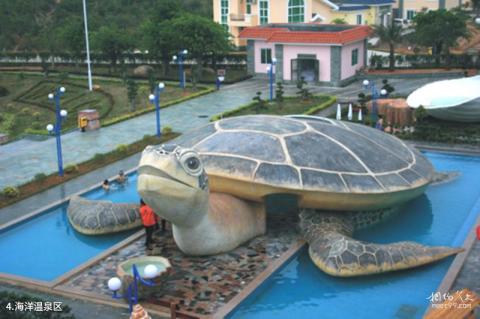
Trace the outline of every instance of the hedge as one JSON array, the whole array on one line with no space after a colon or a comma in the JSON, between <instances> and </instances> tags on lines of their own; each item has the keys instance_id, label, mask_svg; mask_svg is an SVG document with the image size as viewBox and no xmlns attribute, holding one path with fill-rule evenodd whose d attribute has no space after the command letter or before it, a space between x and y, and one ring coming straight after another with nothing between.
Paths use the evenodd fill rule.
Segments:
<instances>
[{"instance_id":1,"label":"hedge","mask_svg":"<svg viewBox=\"0 0 480 319\"><path fill-rule=\"evenodd\" d=\"M219 120L225 117L228 117L235 114L247 109L254 107L257 102L255 101L244 105L232 110L226 111L222 113L212 116L210 120L211 122ZM312 107L302 114L309 115L310 115L322 110L336 102L337 100L336 96L329 96L328 100L318 105ZM295 99L298 97L285 97L284 99L286 100L291 99Z\"/></svg>"}]
</instances>

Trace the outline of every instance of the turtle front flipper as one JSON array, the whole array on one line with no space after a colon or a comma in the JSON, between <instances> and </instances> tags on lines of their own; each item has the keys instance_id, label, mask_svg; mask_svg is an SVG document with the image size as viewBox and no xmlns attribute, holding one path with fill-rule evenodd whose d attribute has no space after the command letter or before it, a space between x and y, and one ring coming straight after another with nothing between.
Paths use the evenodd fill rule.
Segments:
<instances>
[{"instance_id":1,"label":"turtle front flipper","mask_svg":"<svg viewBox=\"0 0 480 319\"><path fill-rule=\"evenodd\" d=\"M313 262L323 271L333 276L346 277L375 274L416 267L433 262L462 251L464 249L445 247L430 247L412 242L401 242L390 244L374 244L355 240L351 236L358 223L363 221L357 218L358 214L367 215L371 219L373 215L381 217L388 212L337 213L327 213L305 208L300 215L300 226L309 245L309 254Z\"/></svg>"},{"instance_id":2,"label":"turtle front flipper","mask_svg":"<svg viewBox=\"0 0 480 319\"><path fill-rule=\"evenodd\" d=\"M443 172L435 171L432 177L431 183L432 185L436 185L446 183L448 183L456 179L461 173L458 171L447 171Z\"/></svg>"}]
</instances>

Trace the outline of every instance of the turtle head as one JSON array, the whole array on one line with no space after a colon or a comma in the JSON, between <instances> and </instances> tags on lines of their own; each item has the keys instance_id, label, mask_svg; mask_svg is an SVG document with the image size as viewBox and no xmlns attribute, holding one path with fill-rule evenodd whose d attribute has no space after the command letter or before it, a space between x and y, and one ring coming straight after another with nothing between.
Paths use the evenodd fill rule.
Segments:
<instances>
[{"instance_id":1,"label":"turtle head","mask_svg":"<svg viewBox=\"0 0 480 319\"><path fill-rule=\"evenodd\" d=\"M149 146L143 151L138 170L138 192L145 202L159 215L169 221L178 226L191 226L196 224L196 222L208 212L208 179L201 160L197 152L192 149L186 148L170 144L171 145Z\"/></svg>"}]
</instances>

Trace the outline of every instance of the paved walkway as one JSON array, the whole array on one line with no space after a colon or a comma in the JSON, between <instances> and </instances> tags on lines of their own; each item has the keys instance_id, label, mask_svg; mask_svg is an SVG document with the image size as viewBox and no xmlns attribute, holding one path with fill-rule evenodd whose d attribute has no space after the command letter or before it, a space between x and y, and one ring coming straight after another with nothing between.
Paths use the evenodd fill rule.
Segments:
<instances>
[{"instance_id":1,"label":"paved walkway","mask_svg":"<svg viewBox=\"0 0 480 319\"><path fill-rule=\"evenodd\" d=\"M237 107L250 102L257 91L262 91L264 99L268 97L267 81L263 79L251 79L236 84L225 86L219 91L169 107L161 111L162 126L168 125L178 132L183 132L208 123L211 116ZM103 153L113 150L118 144L128 144L140 139L147 134L155 134L155 112L146 114L93 132L83 133L76 131L62 135L62 145L65 165L82 162L92 157L97 153ZM57 171L55 138L50 138L43 141L32 141L26 139L0 146L0 190L6 186L22 184L30 180L38 173L48 174ZM360 80L342 88L322 87L317 86L310 89L314 93L337 95L339 102L357 101L359 93L363 91ZM432 81L430 77L409 80L403 79L393 79L389 81L396 89L395 94L407 95L420 86ZM293 95L298 91L294 85L285 85L285 95ZM320 112L320 115L325 116L335 111L335 106Z\"/></svg>"}]
</instances>

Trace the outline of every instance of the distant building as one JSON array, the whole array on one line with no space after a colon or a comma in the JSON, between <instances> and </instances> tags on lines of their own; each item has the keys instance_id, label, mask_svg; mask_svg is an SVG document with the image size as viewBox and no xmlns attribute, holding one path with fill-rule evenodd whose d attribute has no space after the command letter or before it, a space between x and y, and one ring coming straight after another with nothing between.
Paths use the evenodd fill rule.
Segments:
<instances>
[{"instance_id":1,"label":"distant building","mask_svg":"<svg viewBox=\"0 0 480 319\"><path fill-rule=\"evenodd\" d=\"M348 24L361 25L386 24L389 18L388 14L392 12L392 6L395 0L213 0L214 20L215 21L225 26L233 36L233 40L236 45L245 45L245 42L237 37L244 28L273 23L306 23L313 22L329 24L338 19L344 20Z\"/></svg>"},{"instance_id":2,"label":"distant building","mask_svg":"<svg viewBox=\"0 0 480 319\"><path fill-rule=\"evenodd\" d=\"M367 26L341 25L312 24L272 24L243 29L239 37L247 42L247 63L248 73L252 75L266 75L268 65L272 62L272 58L276 57L275 76L277 81L296 81L302 77L308 82L337 86L345 85L355 79L356 73L366 65L367 38L372 30Z\"/></svg>"},{"instance_id":3,"label":"distant building","mask_svg":"<svg viewBox=\"0 0 480 319\"><path fill-rule=\"evenodd\" d=\"M460 6L462 6L466 3L470 1L466 0L396 0L393 11L394 11L394 17L408 20L412 20L415 15L420 12L425 11L442 9L451 9Z\"/></svg>"}]
</instances>

